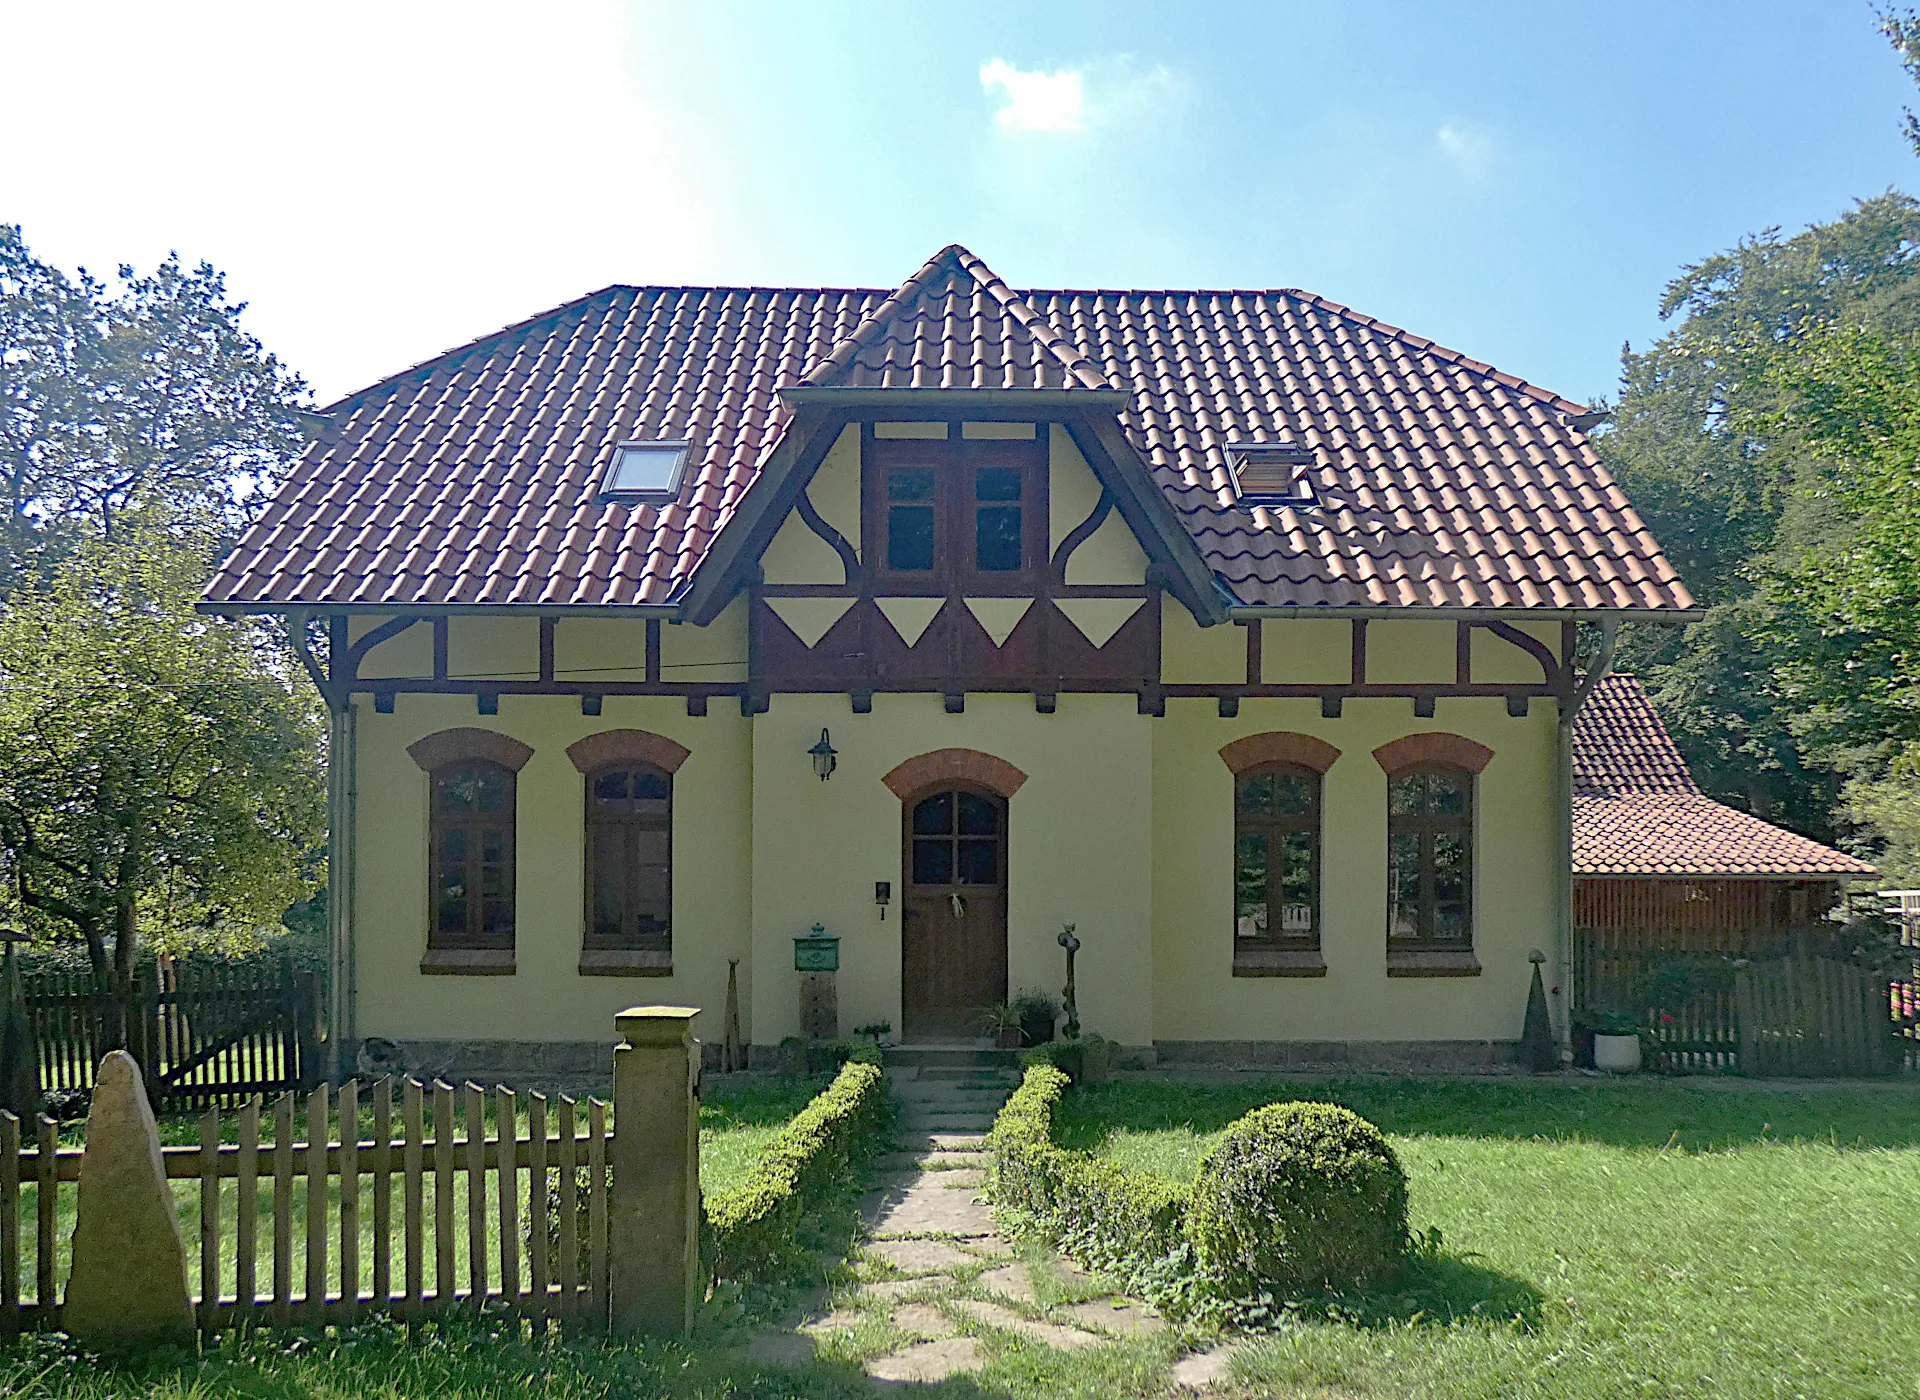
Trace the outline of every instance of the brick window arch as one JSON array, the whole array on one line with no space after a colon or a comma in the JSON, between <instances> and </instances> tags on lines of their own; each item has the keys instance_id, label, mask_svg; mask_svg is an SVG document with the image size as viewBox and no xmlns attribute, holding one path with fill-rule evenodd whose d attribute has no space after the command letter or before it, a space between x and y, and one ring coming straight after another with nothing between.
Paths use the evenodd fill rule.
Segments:
<instances>
[{"instance_id":1,"label":"brick window arch","mask_svg":"<svg viewBox=\"0 0 1920 1400\"><path fill-rule=\"evenodd\" d=\"M1027 775L1015 766L993 755L967 748L950 748L928 752L906 760L884 775L881 780L901 801L942 785L973 784L1005 798L1011 798L1027 780Z\"/></svg>"}]
</instances>

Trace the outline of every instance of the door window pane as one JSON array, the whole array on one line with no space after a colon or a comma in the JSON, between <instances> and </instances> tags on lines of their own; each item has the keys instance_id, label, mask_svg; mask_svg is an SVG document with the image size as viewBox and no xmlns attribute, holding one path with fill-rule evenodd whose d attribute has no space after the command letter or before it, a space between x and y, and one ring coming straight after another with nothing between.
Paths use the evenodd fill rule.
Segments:
<instances>
[{"instance_id":1,"label":"door window pane","mask_svg":"<svg viewBox=\"0 0 1920 1400\"><path fill-rule=\"evenodd\" d=\"M998 879L997 839L982 839L962 840L958 842L959 862L958 883L977 884L996 884Z\"/></svg>"},{"instance_id":2,"label":"door window pane","mask_svg":"<svg viewBox=\"0 0 1920 1400\"><path fill-rule=\"evenodd\" d=\"M998 832L998 807L990 800L971 792L958 793L959 819L959 832L964 835L990 835Z\"/></svg>"},{"instance_id":3,"label":"door window pane","mask_svg":"<svg viewBox=\"0 0 1920 1400\"><path fill-rule=\"evenodd\" d=\"M912 829L917 834L947 833L953 831L954 793L946 792L925 799L916 805L913 816Z\"/></svg>"},{"instance_id":4,"label":"door window pane","mask_svg":"<svg viewBox=\"0 0 1920 1400\"><path fill-rule=\"evenodd\" d=\"M952 842L944 839L916 839L913 843L912 878L916 885L945 885L953 882Z\"/></svg>"}]
</instances>

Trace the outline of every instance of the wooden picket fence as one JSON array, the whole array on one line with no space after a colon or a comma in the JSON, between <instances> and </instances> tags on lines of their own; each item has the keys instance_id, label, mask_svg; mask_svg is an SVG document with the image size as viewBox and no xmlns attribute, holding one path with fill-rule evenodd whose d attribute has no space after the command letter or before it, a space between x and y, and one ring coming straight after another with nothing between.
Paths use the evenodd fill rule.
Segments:
<instances>
[{"instance_id":1,"label":"wooden picket fence","mask_svg":"<svg viewBox=\"0 0 1920 1400\"><path fill-rule=\"evenodd\" d=\"M1656 1068L1679 1072L1730 1072L1739 1068L1740 1041L1738 1012L1732 983L1697 987L1677 997L1653 998L1645 995L1650 976L1665 956L1638 948L1609 946L1591 930L1576 930L1573 976L1575 1014L1624 1005L1636 1005L1644 1018L1642 1032L1658 1045Z\"/></svg>"},{"instance_id":2,"label":"wooden picket fence","mask_svg":"<svg viewBox=\"0 0 1920 1400\"><path fill-rule=\"evenodd\" d=\"M1876 1075L1894 1070L1897 1046L1888 979L1843 962L1797 953L1792 957L1753 963L1739 970L1736 979L1741 1044L1740 1063L1743 1072L1759 1075L1822 1076Z\"/></svg>"},{"instance_id":3,"label":"wooden picket fence","mask_svg":"<svg viewBox=\"0 0 1920 1400\"><path fill-rule=\"evenodd\" d=\"M252 1325L322 1325L382 1313L413 1322L450 1309L496 1305L542 1322L605 1322L608 1310L609 1121L606 1103L449 1085L383 1080L304 1095L252 1096L230 1117L211 1107L200 1116L198 1144L163 1146L166 1173L179 1193L197 1199L198 1241L187 1241L198 1326L205 1332ZM17 1118L0 1111L0 1334L58 1326L58 1289L83 1150L57 1145L57 1124L43 1116L26 1144Z\"/></svg>"},{"instance_id":4,"label":"wooden picket fence","mask_svg":"<svg viewBox=\"0 0 1920 1400\"><path fill-rule=\"evenodd\" d=\"M266 968L187 965L135 985L126 1046L143 1065L150 1100L172 1106L238 1105L251 1095L303 1089L313 1083L320 1071L315 978L288 965ZM33 1034L42 1092L90 1090L108 1035L112 1003L98 991L91 974L41 973L22 978L23 1002Z\"/></svg>"}]
</instances>

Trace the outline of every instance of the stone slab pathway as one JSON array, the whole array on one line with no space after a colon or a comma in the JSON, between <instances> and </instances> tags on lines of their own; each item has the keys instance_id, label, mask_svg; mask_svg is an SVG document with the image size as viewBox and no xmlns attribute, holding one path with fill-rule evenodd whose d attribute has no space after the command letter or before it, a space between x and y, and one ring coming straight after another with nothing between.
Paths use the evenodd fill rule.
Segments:
<instances>
[{"instance_id":1,"label":"stone slab pathway","mask_svg":"<svg viewBox=\"0 0 1920 1400\"><path fill-rule=\"evenodd\" d=\"M861 1280L793 1331L757 1338L748 1351L759 1360L794 1364L819 1352L858 1364L878 1389L931 1384L983 1368L991 1358L995 1336L1075 1352L1165 1331L1166 1322L1140 1302L1108 1295L1098 1280L1064 1258L1031 1268L999 1232L982 1192L986 1177L985 1134L1017 1077L1008 1071L927 1069L914 1076L889 1072L889 1088L898 1104L895 1151L881 1160L885 1173L861 1202L870 1237L854 1263ZM1178 1361L1169 1380L1175 1394L1230 1385L1227 1347Z\"/></svg>"}]
</instances>

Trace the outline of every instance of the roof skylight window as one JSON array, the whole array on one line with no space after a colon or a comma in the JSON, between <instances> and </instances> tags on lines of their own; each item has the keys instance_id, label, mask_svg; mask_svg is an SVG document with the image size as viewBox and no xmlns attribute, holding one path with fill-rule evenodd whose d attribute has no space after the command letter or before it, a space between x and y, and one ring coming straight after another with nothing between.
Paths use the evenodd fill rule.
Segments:
<instances>
[{"instance_id":1,"label":"roof skylight window","mask_svg":"<svg viewBox=\"0 0 1920 1400\"><path fill-rule=\"evenodd\" d=\"M601 496L616 500L642 502L664 502L677 496L690 445L684 440L649 440L617 443L601 487Z\"/></svg>"},{"instance_id":2,"label":"roof skylight window","mask_svg":"<svg viewBox=\"0 0 1920 1400\"><path fill-rule=\"evenodd\" d=\"M1256 506L1308 508L1318 505L1311 471L1318 462L1312 449L1298 444L1263 442L1231 444L1227 448L1240 503L1249 508Z\"/></svg>"}]
</instances>

